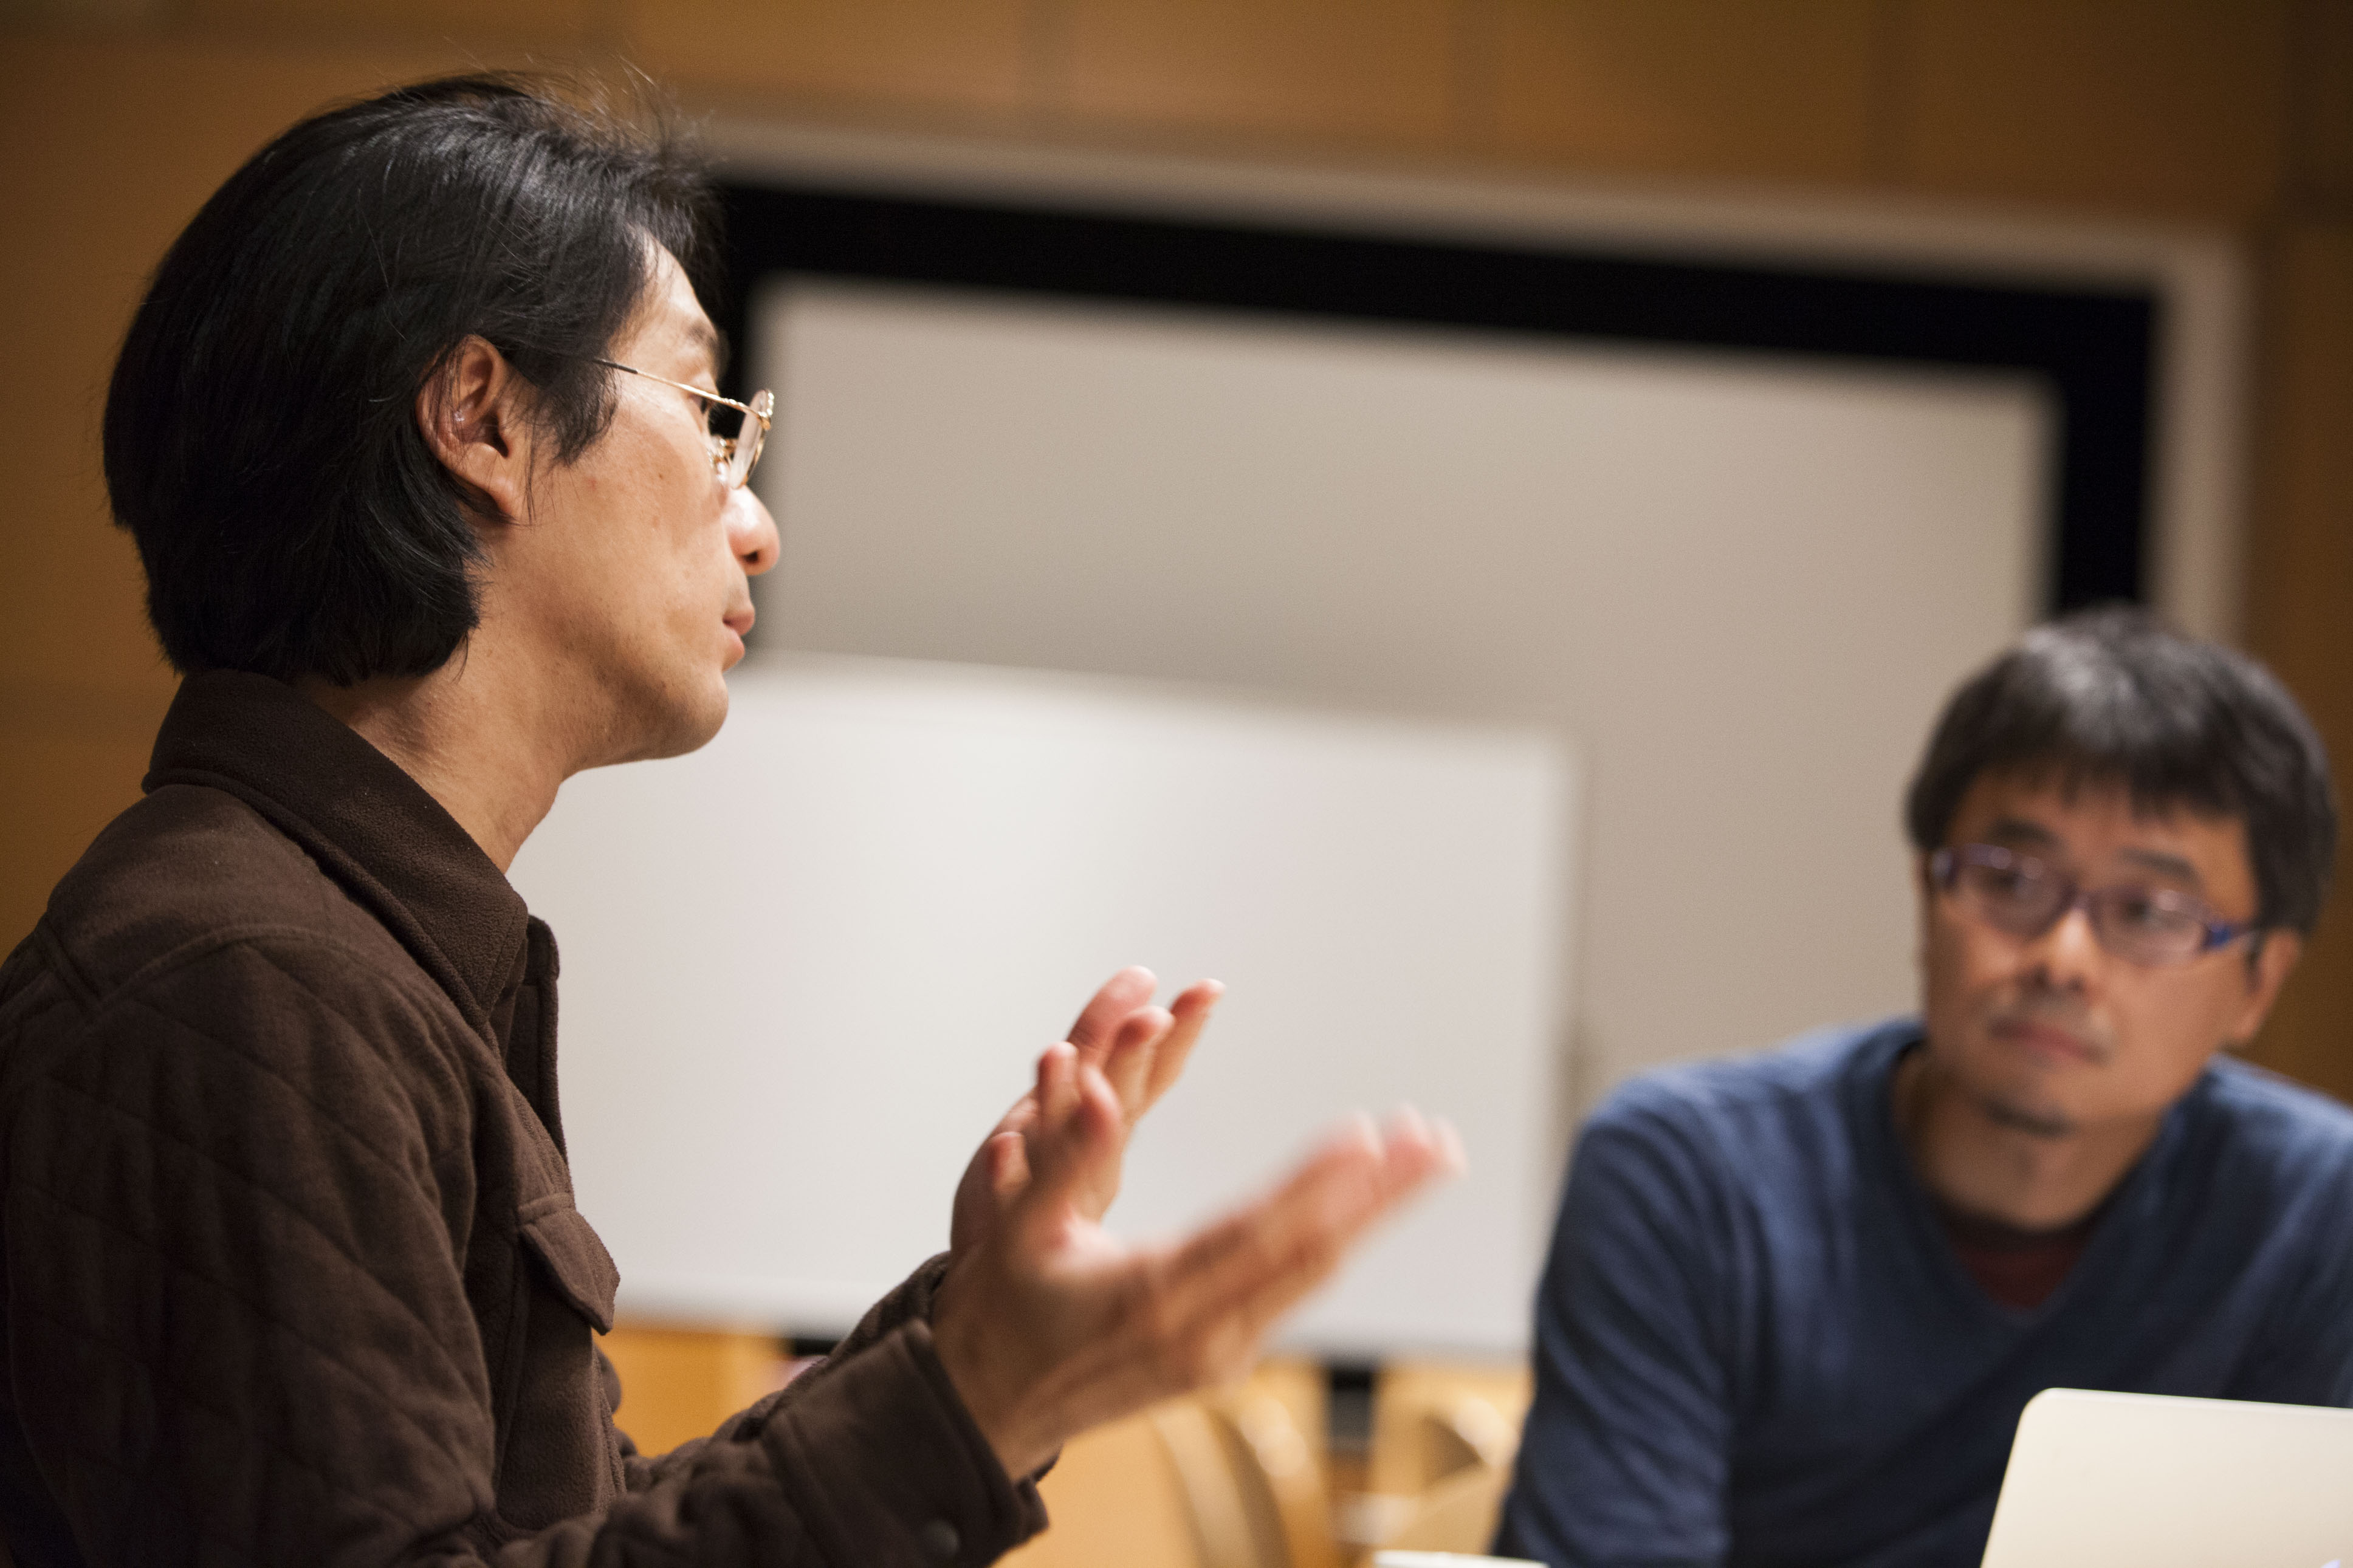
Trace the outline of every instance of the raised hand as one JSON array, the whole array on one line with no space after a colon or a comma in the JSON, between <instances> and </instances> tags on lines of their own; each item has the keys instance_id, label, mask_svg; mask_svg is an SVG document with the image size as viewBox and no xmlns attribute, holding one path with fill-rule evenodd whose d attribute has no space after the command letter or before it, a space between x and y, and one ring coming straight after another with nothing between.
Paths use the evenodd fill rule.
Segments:
<instances>
[{"instance_id":1,"label":"raised hand","mask_svg":"<svg viewBox=\"0 0 2353 1568\"><path fill-rule=\"evenodd\" d=\"M1126 1103L1105 1072L1066 1042L1041 1057L1029 1120L1009 1136L1021 1146L1020 1182L952 1261L933 1313L934 1342L951 1379L1010 1475L1032 1472L1071 1436L1166 1397L1240 1374L1273 1321L1324 1279L1366 1228L1435 1176L1460 1168L1461 1154L1451 1131L1406 1110L1381 1130L1361 1118L1331 1137L1277 1187L1180 1242L1154 1247L1128 1247L1103 1229L1092 1201L1115 1176L1129 1124Z\"/></svg>"},{"instance_id":2,"label":"raised hand","mask_svg":"<svg viewBox=\"0 0 2353 1568\"><path fill-rule=\"evenodd\" d=\"M1223 988L1217 981L1204 980L1188 986L1166 1010L1150 1004L1157 982L1150 970L1134 966L1113 975L1082 1009L1066 1038L1077 1062L1099 1070L1113 1088L1122 1111L1121 1148L1135 1123L1177 1079ZM1015 1102L977 1151L959 1184L952 1214L950 1249L960 1252L974 1244L1028 1183L1029 1170L1022 1136L1037 1121L1039 1090L1035 1087ZM1077 1199L1086 1217L1100 1219L1117 1194L1122 1163L1115 1159L1093 1173L1092 1184Z\"/></svg>"}]
</instances>

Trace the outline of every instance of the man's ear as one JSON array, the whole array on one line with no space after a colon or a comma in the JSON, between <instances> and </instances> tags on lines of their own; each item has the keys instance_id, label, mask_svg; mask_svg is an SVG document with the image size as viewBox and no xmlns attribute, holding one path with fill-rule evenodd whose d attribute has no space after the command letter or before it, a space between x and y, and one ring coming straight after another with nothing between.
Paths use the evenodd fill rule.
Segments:
<instances>
[{"instance_id":1,"label":"man's ear","mask_svg":"<svg viewBox=\"0 0 2353 1568\"><path fill-rule=\"evenodd\" d=\"M1915 950L1915 963L1924 976L1928 972L1928 956L1936 893L1927 852L1915 852L1914 856L1915 886L1917 900Z\"/></svg>"},{"instance_id":2,"label":"man's ear","mask_svg":"<svg viewBox=\"0 0 2353 1568\"><path fill-rule=\"evenodd\" d=\"M2274 929L2261 933L2262 948L2248 963L2248 995L2229 1038L2234 1047L2251 1043L2263 1023L2280 990L2301 956L2304 938L2294 930Z\"/></svg>"},{"instance_id":3,"label":"man's ear","mask_svg":"<svg viewBox=\"0 0 2353 1568\"><path fill-rule=\"evenodd\" d=\"M470 496L481 521L515 521L524 517L532 452L529 427L521 415L522 380L495 347L479 336L469 336L445 360L418 393L415 416L429 447Z\"/></svg>"}]
</instances>

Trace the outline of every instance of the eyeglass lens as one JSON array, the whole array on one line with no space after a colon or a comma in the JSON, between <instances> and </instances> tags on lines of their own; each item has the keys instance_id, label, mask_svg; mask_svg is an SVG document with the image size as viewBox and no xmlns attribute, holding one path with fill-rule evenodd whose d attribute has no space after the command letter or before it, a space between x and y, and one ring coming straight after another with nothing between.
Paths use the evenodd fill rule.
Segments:
<instances>
[{"instance_id":1,"label":"eyeglass lens","mask_svg":"<svg viewBox=\"0 0 2353 1568\"><path fill-rule=\"evenodd\" d=\"M741 487L747 482L761 456L775 403L773 392L761 389L749 400L753 414L739 416L739 428L730 453L728 481L731 486Z\"/></svg>"},{"instance_id":2,"label":"eyeglass lens","mask_svg":"<svg viewBox=\"0 0 2353 1568\"><path fill-rule=\"evenodd\" d=\"M1955 853L1947 883L1966 910L1989 925L2022 938L2039 937L2080 900L2099 942L2113 954L2143 963L2176 963L2195 956L2207 946L2208 913L2198 901L2174 890L2122 884L2079 893L2073 879L2037 860L1988 846L1971 846Z\"/></svg>"},{"instance_id":3,"label":"eyeglass lens","mask_svg":"<svg viewBox=\"0 0 2353 1568\"><path fill-rule=\"evenodd\" d=\"M713 453L724 482L732 489L745 485L760 456L767 428L764 417L774 410L773 394L764 390L754 395L751 402L754 416L718 404L710 405L710 427Z\"/></svg>"}]
</instances>

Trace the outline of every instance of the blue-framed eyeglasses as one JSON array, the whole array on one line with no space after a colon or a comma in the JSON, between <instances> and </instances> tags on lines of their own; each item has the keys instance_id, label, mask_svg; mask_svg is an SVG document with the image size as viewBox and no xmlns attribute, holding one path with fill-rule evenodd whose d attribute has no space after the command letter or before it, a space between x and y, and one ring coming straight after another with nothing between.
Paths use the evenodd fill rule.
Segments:
<instances>
[{"instance_id":1,"label":"blue-framed eyeglasses","mask_svg":"<svg viewBox=\"0 0 2353 1568\"><path fill-rule=\"evenodd\" d=\"M2074 909L2082 908L2101 947L2116 956L2139 964L2156 966L2182 963L2255 930L2253 923L2226 921L2203 901L2176 889L2126 883L2083 889L2072 877L2039 858L1995 845L1971 844L1937 849L1928 859L1932 879L1965 913L1989 926L2025 940L2042 935Z\"/></svg>"}]
</instances>

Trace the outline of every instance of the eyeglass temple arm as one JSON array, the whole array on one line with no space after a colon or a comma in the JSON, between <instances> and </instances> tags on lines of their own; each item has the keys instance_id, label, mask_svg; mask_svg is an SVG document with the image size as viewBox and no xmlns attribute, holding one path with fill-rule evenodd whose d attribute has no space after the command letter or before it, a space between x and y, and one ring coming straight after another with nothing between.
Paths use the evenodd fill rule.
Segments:
<instances>
[{"instance_id":1,"label":"eyeglass temple arm","mask_svg":"<svg viewBox=\"0 0 2353 1568\"><path fill-rule=\"evenodd\" d=\"M589 363L638 376L687 393L710 402L736 410L749 417L760 419L765 426L769 421L770 416L763 414L747 403L731 399L713 392L657 375L630 365L601 358L592 358Z\"/></svg>"}]
</instances>

